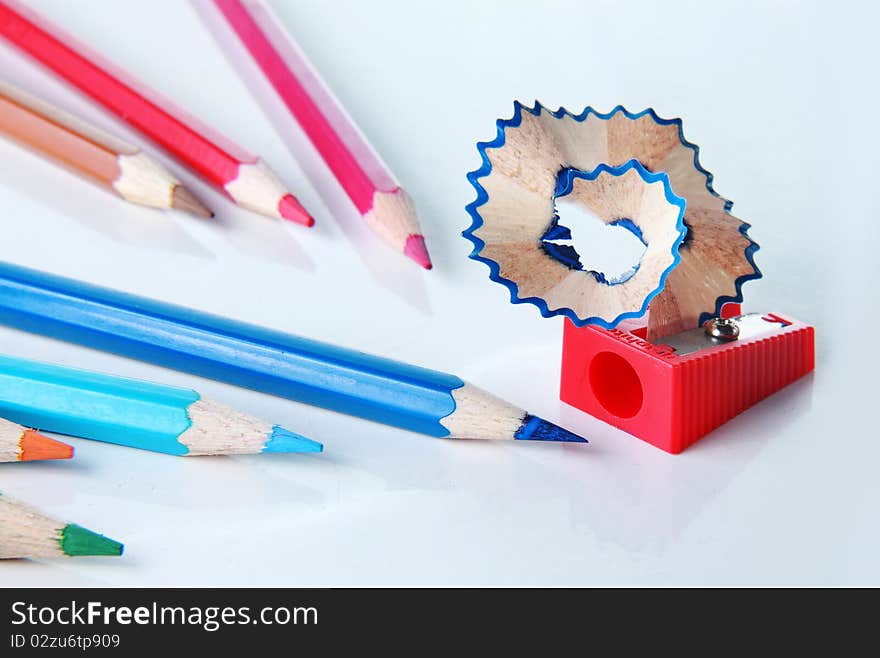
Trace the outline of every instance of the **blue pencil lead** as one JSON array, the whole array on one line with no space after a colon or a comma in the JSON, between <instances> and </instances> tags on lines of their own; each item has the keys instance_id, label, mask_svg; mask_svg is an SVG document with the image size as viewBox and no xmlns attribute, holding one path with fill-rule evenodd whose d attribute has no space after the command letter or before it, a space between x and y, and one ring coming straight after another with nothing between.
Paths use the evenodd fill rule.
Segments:
<instances>
[{"instance_id":1,"label":"blue pencil lead","mask_svg":"<svg viewBox=\"0 0 880 658\"><path fill-rule=\"evenodd\" d=\"M323 445L320 443L307 438L276 425L273 428L272 433L264 447L263 452L276 453L319 453L323 451Z\"/></svg>"},{"instance_id":2,"label":"blue pencil lead","mask_svg":"<svg viewBox=\"0 0 880 658\"><path fill-rule=\"evenodd\" d=\"M520 440L529 440L563 442L587 443L587 440L569 431L539 417L528 414L524 418L521 426L515 435L515 439Z\"/></svg>"}]
</instances>

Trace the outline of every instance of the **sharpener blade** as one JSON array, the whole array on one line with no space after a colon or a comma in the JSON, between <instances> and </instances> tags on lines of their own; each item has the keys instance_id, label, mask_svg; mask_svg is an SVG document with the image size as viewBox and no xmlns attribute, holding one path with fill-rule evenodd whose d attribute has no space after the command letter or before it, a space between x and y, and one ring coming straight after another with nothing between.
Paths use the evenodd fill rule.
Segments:
<instances>
[{"instance_id":1,"label":"sharpener blade","mask_svg":"<svg viewBox=\"0 0 880 658\"><path fill-rule=\"evenodd\" d=\"M683 356L721 345L734 343L771 334L788 325L788 323L773 317L769 317L763 314L753 313L730 318L736 323L739 330L738 337L732 341L719 340L708 335L703 327L698 328L665 337L657 341L656 344L666 345L672 348L678 356Z\"/></svg>"}]
</instances>

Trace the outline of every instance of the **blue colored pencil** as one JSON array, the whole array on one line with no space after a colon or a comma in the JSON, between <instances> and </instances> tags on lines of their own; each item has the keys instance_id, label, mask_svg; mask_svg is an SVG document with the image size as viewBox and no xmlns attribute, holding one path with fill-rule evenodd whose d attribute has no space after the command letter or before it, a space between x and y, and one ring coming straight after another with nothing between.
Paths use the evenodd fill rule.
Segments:
<instances>
[{"instance_id":1,"label":"blue colored pencil","mask_svg":"<svg viewBox=\"0 0 880 658\"><path fill-rule=\"evenodd\" d=\"M181 456L232 454L250 454L264 452L321 452L321 444L213 401L204 399L196 391L135 380L0 355L0 416L47 431Z\"/></svg>"},{"instance_id":2,"label":"blue colored pencil","mask_svg":"<svg viewBox=\"0 0 880 658\"><path fill-rule=\"evenodd\" d=\"M582 438L487 393L453 375L442 373L104 288L10 264L0 262L0 323L95 348L437 437L585 442Z\"/></svg>"}]
</instances>

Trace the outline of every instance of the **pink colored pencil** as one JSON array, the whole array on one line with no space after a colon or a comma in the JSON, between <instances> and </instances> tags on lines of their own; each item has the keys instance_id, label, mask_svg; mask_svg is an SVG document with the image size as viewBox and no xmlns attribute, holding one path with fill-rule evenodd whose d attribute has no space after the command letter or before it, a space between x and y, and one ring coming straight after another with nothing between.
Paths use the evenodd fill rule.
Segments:
<instances>
[{"instance_id":1,"label":"pink colored pencil","mask_svg":"<svg viewBox=\"0 0 880 658\"><path fill-rule=\"evenodd\" d=\"M215 4L329 167L370 228L395 248L427 269L432 267L412 201L318 75L301 50L264 3L259 0L214 0Z\"/></svg>"}]
</instances>

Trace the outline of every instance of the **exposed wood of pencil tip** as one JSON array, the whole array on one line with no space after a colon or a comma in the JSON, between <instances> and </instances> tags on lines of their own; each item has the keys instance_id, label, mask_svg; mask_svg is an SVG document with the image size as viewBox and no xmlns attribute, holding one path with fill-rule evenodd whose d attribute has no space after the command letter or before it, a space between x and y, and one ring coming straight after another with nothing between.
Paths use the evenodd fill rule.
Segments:
<instances>
[{"instance_id":1,"label":"exposed wood of pencil tip","mask_svg":"<svg viewBox=\"0 0 880 658\"><path fill-rule=\"evenodd\" d=\"M271 425L260 419L211 400L202 399L188 406L187 413L193 423L177 440L189 449L188 456L227 454L255 454L261 452L271 432Z\"/></svg>"},{"instance_id":2,"label":"exposed wood of pencil tip","mask_svg":"<svg viewBox=\"0 0 880 658\"><path fill-rule=\"evenodd\" d=\"M214 455L254 454L263 452L278 453L311 452L315 453L323 450L322 444L275 425L266 422L261 419L212 400L202 398L188 406L187 413L192 422L191 426L178 437L178 441L188 448L187 456Z\"/></svg>"},{"instance_id":3,"label":"exposed wood of pencil tip","mask_svg":"<svg viewBox=\"0 0 880 658\"><path fill-rule=\"evenodd\" d=\"M365 221L371 229L396 250L410 258L424 268L430 270L433 266L422 235L414 203L402 187L390 192L377 191L373 197L373 206L364 216Z\"/></svg>"},{"instance_id":4,"label":"exposed wood of pencil tip","mask_svg":"<svg viewBox=\"0 0 880 658\"><path fill-rule=\"evenodd\" d=\"M448 439L514 440L523 440L586 443L585 439L565 429L527 412L469 383L465 383L462 387L451 391L455 404L455 410L439 422L450 432Z\"/></svg>"},{"instance_id":5,"label":"exposed wood of pencil tip","mask_svg":"<svg viewBox=\"0 0 880 658\"><path fill-rule=\"evenodd\" d=\"M112 188L122 197L130 202L161 209L178 209L199 217L209 217L213 214L169 171L154 157L136 147L132 147L134 152L122 152L117 159L119 175L112 183Z\"/></svg>"},{"instance_id":6,"label":"exposed wood of pencil tip","mask_svg":"<svg viewBox=\"0 0 880 658\"><path fill-rule=\"evenodd\" d=\"M266 165L261 158L255 162L239 164L237 176L225 184L224 188L235 203L249 210L269 217L286 219L308 227L314 226L314 219L305 209L294 195L289 192L275 172Z\"/></svg>"}]
</instances>

